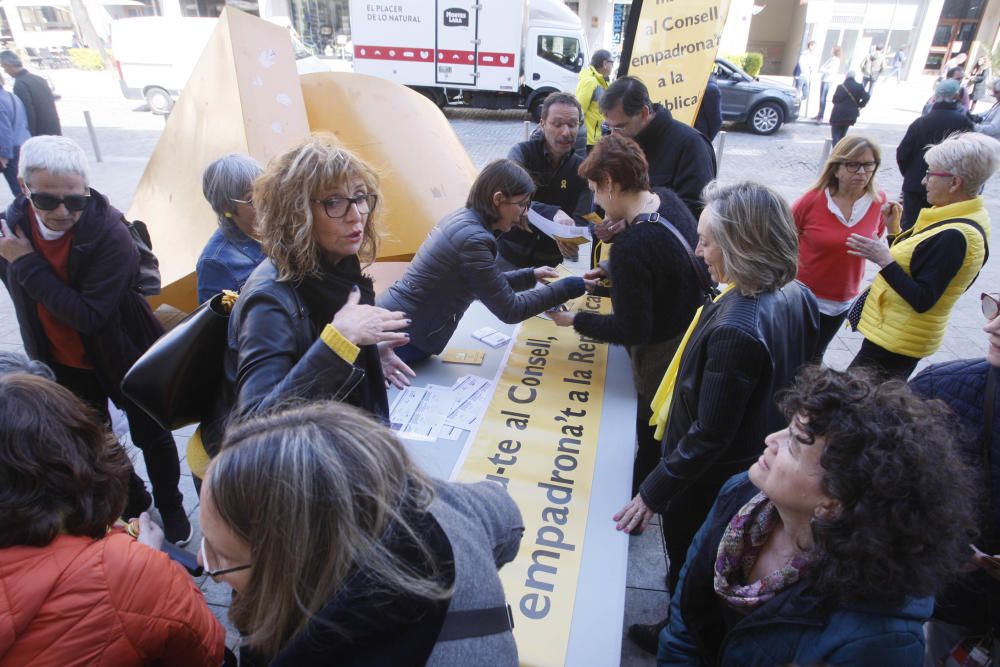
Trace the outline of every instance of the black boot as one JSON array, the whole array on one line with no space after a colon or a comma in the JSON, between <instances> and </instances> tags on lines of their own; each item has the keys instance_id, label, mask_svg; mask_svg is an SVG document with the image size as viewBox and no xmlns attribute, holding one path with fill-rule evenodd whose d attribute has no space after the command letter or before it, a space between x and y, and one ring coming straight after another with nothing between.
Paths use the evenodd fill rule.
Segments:
<instances>
[{"instance_id":1,"label":"black boot","mask_svg":"<svg viewBox=\"0 0 1000 667\"><path fill-rule=\"evenodd\" d=\"M649 653L655 656L658 652L659 637L660 633L667 624L670 616L657 623L651 624L634 624L629 626L627 633L628 637L640 648Z\"/></svg>"}]
</instances>

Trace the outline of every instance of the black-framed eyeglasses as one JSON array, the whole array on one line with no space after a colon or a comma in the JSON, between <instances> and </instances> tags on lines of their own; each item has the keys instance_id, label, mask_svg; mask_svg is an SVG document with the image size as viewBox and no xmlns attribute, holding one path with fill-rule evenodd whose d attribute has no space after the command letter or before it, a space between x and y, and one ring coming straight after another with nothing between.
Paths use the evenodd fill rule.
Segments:
<instances>
[{"instance_id":1,"label":"black-framed eyeglasses","mask_svg":"<svg viewBox=\"0 0 1000 667\"><path fill-rule=\"evenodd\" d=\"M208 561L205 547L206 543L204 535L201 540L199 552L201 560L203 573L209 577L216 578L222 575L244 570L248 569L253 566L250 564L216 570L212 569Z\"/></svg>"},{"instance_id":2,"label":"black-framed eyeglasses","mask_svg":"<svg viewBox=\"0 0 1000 667\"><path fill-rule=\"evenodd\" d=\"M29 191L28 197L34 207L39 210L46 211L50 211L58 209L61 205L66 207L67 211L78 212L84 210L87 206L91 196L90 194L77 195L69 195L62 197L47 193L33 193Z\"/></svg>"},{"instance_id":3,"label":"black-framed eyeglasses","mask_svg":"<svg viewBox=\"0 0 1000 667\"><path fill-rule=\"evenodd\" d=\"M862 169L867 173L872 173L878 168L879 164L877 161L864 162L854 161L840 163L850 172L853 173L859 173Z\"/></svg>"},{"instance_id":4,"label":"black-framed eyeglasses","mask_svg":"<svg viewBox=\"0 0 1000 667\"><path fill-rule=\"evenodd\" d=\"M981 309L984 316L989 320L995 319L1000 313L1000 294L981 293Z\"/></svg>"},{"instance_id":5,"label":"black-framed eyeglasses","mask_svg":"<svg viewBox=\"0 0 1000 667\"><path fill-rule=\"evenodd\" d=\"M231 202L238 205L244 205L253 208L255 207L253 199L242 200L244 199L229 198Z\"/></svg>"},{"instance_id":6,"label":"black-framed eyeglasses","mask_svg":"<svg viewBox=\"0 0 1000 667\"><path fill-rule=\"evenodd\" d=\"M507 204L511 204L519 207L523 211L527 211L530 207L532 203L531 197L527 199L522 201L514 201L508 200Z\"/></svg>"},{"instance_id":7,"label":"black-framed eyeglasses","mask_svg":"<svg viewBox=\"0 0 1000 667\"><path fill-rule=\"evenodd\" d=\"M353 197L332 197L325 199L311 199L310 201L315 204L322 204L325 212L328 217L336 219L342 218L347 215L349 209L352 204L356 206L359 214L364 215L369 213L375 209L378 199L378 195L370 193L360 195Z\"/></svg>"}]
</instances>

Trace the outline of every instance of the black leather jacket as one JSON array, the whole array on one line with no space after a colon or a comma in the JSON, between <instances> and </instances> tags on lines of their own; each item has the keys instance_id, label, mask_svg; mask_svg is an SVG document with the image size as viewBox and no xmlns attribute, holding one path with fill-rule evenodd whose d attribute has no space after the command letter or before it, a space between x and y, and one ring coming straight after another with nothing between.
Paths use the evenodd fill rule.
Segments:
<instances>
[{"instance_id":1,"label":"black leather jacket","mask_svg":"<svg viewBox=\"0 0 1000 667\"><path fill-rule=\"evenodd\" d=\"M747 298L734 290L706 307L683 353L663 444L663 458L642 484L640 494L648 506L662 512L674 496L696 481L714 495L729 476L745 470L762 453L764 436L785 426L786 421L774 401L775 393L789 385L800 366L814 356L818 334L819 310L814 296L801 282L794 281L775 292Z\"/></svg>"},{"instance_id":2,"label":"black leather jacket","mask_svg":"<svg viewBox=\"0 0 1000 667\"><path fill-rule=\"evenodd\" d=\"M266 258L249 277L230 316L224 366L224 380L215 418L204 424L202 438L208 453L215 455L226 422L230 418L262 413L289 399L344 400L367 375L362 368L343 359L319 338L321 332L312 323L306 306L291 284L277 281L277 269ZM388 415L387 399L383 399L376 404L359 406L385 421Z\"/></svg>"}]
</instances>

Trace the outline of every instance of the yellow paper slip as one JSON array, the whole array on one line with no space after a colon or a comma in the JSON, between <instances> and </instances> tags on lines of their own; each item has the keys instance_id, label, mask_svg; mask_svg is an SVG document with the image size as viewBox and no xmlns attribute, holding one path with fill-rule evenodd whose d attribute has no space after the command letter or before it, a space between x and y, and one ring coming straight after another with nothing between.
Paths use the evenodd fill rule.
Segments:
<instances>
[{"instance_id":1,"label":"yellow paper slip","mask_svg":"<svg viewBox=\"0 0 1000 667\"><path fill-rule=\"evenodd\" d=\"M522 665L537 667L563 666L565 660L580 569L597 451L608 352L607 344L583 337L570 327L558 327L550 321L532 317L519 325L510 355L479 428L455 477L462 482L490 480L504 485L516 501L525 521L525 532L518 557L499 572L515 617L514 632ZM604 314L610 313L610 300L587 295L581 309Z\"/></svg>"}]
</instances>

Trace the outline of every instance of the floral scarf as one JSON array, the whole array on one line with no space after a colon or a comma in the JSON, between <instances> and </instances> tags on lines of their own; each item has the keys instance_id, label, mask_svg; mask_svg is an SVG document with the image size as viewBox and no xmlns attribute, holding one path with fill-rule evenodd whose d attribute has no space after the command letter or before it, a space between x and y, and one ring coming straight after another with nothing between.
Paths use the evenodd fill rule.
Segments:
<instances>
[{"instance_id":1,"label":"floral scarf","mask_svg":"<svg viewBox=\"0 0 1000 667\"><path fill-rule=\"evenodd\" d=\"M748 611L757 608L785 589L801 579L811 563L811 559L806 554L799 554L780 569L749 585L742 583L747 580L767 539L779 521L777 510L764 493L758 493L732 518L721 539L714 568L714 586L716 594L734 609Z\"/></svg>"}]
</instances>

